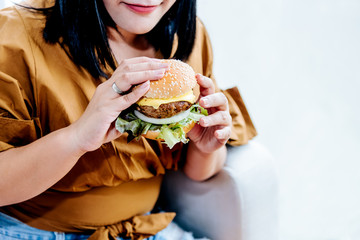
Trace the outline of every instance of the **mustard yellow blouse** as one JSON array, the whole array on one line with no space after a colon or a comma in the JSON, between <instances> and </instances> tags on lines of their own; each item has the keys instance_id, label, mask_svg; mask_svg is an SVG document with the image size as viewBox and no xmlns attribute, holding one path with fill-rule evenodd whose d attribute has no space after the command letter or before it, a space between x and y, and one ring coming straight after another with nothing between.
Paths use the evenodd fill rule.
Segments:
<instances>
[{"instance_id":1,"label":"mustard yellow blouse","mask_svg":"<svg viewBox=\"0 0 360 240\"><path fill-rule=\"evenodd\" d=\"M0 210L34 227L51 231L84 232L92 233L92 239L107 239L111 236L119 235L142 239L155 234L166 226L174 217L174 213L166 213L143 215L152 210L157 200L163 175L166 169L176 169L184 145L178 143L171 151L158 141L143 139L127 143L125 134L118 139L104 145L95 151L87 153L81 157L71 171L48 190L36 197L24 202L0 208ZM107 79L95 79L85 70L75 65L59 44L52 45L45 42L41 34L46 20L41 14L18 7L11 7L0 11L0 151L28 144L55 130L63 128L77 120L85 110L97 86ZM242 145L257 134L237 88L233 88L223 91L229 101L231 115L233 119L232 135L228 143L232 145ZM187 63L191 65L195 71L213 79L212 66L213 55L208 35L202 23L198 19L195 47Z\"/></svg>"}]
</instances>

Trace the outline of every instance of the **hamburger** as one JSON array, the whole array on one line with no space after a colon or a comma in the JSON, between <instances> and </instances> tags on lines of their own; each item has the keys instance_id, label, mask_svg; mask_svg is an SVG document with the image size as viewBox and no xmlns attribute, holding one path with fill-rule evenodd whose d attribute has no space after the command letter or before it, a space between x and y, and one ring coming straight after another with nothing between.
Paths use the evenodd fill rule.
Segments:
<instances>
[{"instance_id":1,"label":"hamburger","mask_svg":"<svg viewBox=\"0 0 360 240\"><path fill-rule=\"evenodd\" d=\"M150 81L150 90L130 108L122 112L116 121L115 125L117 130L123 133L128 131L128 142L135 138L138 140L142 136L149 139L160 140L171 148L178 142L187 143L186 133L190 131L200 119L203 116L207 115L207 111L201 107L196 103L198 96L194 90L198 88L194 70L187 64L179 60L162 60L169 63L170 67L168 71L164 74L164 77L158 80Z\"/></svg>"}]
</instances>

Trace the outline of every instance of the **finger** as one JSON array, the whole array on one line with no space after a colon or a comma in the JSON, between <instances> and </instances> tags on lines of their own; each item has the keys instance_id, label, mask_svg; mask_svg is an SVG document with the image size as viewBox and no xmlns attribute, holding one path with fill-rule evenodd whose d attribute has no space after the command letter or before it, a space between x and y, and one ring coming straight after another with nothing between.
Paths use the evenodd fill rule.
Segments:
<instances>
[{"instance_id":1,"label":"finger","mask_svg":"<svg viewBox=\"0 0 360 240\"><path fill-rule=\"evenodd\" d=\"M129 72L137 72L149 70L159 70L163 69L168 70L170 66L169 63L158 61L146 61L148 62L144 62L129 64L127 64L122 67L124 71Z\"/></svg>"},{"instance_id":2,"label":"finger","mask_svg":"<svg viewBox=\"0 0 360 240\"><path fill-rule=\"evenodd\" d=\"M135 57L133 58L125 59L120 62L119 66L127 64L132 64L146 62L152 61L161 62L161 60L160 59L145 57Z\"/></svg>"},{"instance_id":3,"label":"finger","mask_svg":"<svg viewBox=\"0 0 360 240\"><path fill-rule=\"evenodd\" d=\"M148 70L137 72L127 72L123 73L119 76L114 76L115 78L115 82L119 89L124 92L128 91L133 85L137 85L145 82L149 80L157 80L163 77L165 73L166 69L159 69L155 70Z\"/></svg>"},{"instance_id":4,"label":"finger","mask_svg":"<svg viewBox=\"0 0 360 240\"><path fill-rule=\"evenodd\" d=\"M199 122L202 127L222 126L227 126L231 125L232 119L228 111L218 111L208 116L202 117Z\"/></svg>"},{"instance_id":5,"label":"finger","mask_svg":"<svg viewBox=\"0 0 360 240\"><path fill-rule=\"evenodd\" d=\"M118 138L122 135L122 133L118 131L115 127L115 120L111 125L109 129L105 140L106 142Z\"/></svg>"},{"instance_id":6,"label":"finger","mask_svg":"<svg viewBox=\"0 0 360 240\"><path fill-rule=\"evenodd\" d=\"M200 94L204 96L206 96L215 93L215 86L212 80L211 79L204 76L200 74L197 74L196 77L197 81L200 86Z\"/></svg>"},{"instance_id":7,"label":"finger","mask_svg":"<svg viewBox=\"0 0 360 240\"><path fill-rule=\"evenodd\" d=\"M105 96L109 96L109 99L119 98L117 97L122 96L114 90L112 85L114 81L108 80L102 83L96 88L96 92L98 92L98 94L96 93L93 95Z\"/></svg>"},{"instance_id":8,"label":"finger","mask_svg":"<svg viewBox=\"0 0 360 240\"><path fill-rule=\"evenodd\" d=\"M118 105L117 103L118 110L119 112L130 107L133 104L139 100L149 89L150 85L149 81L147 81L139 85L139 87L138 87L129 93L118 98L117 97Z\"/></svg>"},{"instance_id":9,"label":"finger","mask_svg":"<svg viewBox=\"0 0 360 240\"><path fill-rule=\"evenodd\" d=\"M202 107L207 108L209 108L214 107L220 109L218 110L227 111L228 109L228 100L224 94L220 92L219 92L217 93L216 93L200 98L199 103Z\"/></svg>"},{"instance_id":10,"label":"finger","mask_svg":"<svg viewBox=\"0 0 360 240\"><path fill-rule=\"evenodd\" d=\"M167 64L159 59L144 57L137 57L135 58L125 59L121 61L118 67L113 74L111 78L113 79L118 88L123 92L128 91L133 85L141 83L148 80L154 80L152 79L143 79L143 81L139 81L131 82L132 78L130 72L153 70L153 71L158 70L157 72L153 72L153 74L157 74L160 79L163 75L163 74L168 68ZM154 78L158 79L157 77Z\"/></svg>"},{"instance_id":11,"label":"finger","mask_svg":"<svg viewBox=\"0 0 360 240\"><path fill-rule=\"evenodd\" d=\"M231 127L229 126L227 127L226 127L219 129L214 132L215 137L223 144L227 142L230 137L231 133Z\"/></svg>"}]
</instances>

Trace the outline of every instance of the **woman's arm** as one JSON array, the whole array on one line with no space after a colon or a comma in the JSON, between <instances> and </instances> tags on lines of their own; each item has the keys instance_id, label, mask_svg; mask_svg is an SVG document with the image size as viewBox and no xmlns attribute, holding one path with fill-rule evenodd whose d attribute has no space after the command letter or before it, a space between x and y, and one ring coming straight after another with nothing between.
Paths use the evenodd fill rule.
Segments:
<instances>
[{"instance_id":1,"label":"woman's arm","mask_svg":"<svg viewBox=\"0 0 360 240\"><path fill-rule=\"evenodd\" d=\"M52 133L26 146L12 149L0 153L0 206L17 203L31 198L39 194L49 188L69 172L84 152L78 146L74 141L73 133L71 127L67 127Z\"/></svg>"},{"instance_id":2,"label":"woman's arm","mask_svg":"<svg viewBox=\"0 0 360 240\"><path fill-rule=\"evenodd\" d=\"M215 93L215 87L211 79L198 74L197 77L198 84L200 85L200 97L199 104L208 110L209 115L200 119L199 124L194 127L188 134L190 141L188 148L186 162L184 168L185 174L192 179L198 181L202 181L207 179L217 173L224 165L227 152L225 145L230 136L232 120L229 111L228 101L223 93Z\"/></svg>"},{"instance_id":3,"label":"woman's arm","mask_svg":"<svg viewBox=\"0 0 360 240\"><path fill-rule=\"evenodd\" d=\"M129 107L147 92L150 86L149 80L155 80L161 78L169 66L159 60L142 57L123 60L110 79L99 85L85 111L79 119L68 127L55 131L25 146L8 150L0 153L0 206L12 204L24 201L33 197L41 193L50 187L66 175L84 153L98 149L101 145L117 138L121 135L114 127L114 121L121 112ZM130 90L133 85L140 85L125 95L119 95L112 88L113 82L124 92Z\"/></svg>"},{"instance_id":4,"label":"woman's arm","mask_svg":"<svg viewBox=\"0 0 360 240\"><path fill-rule=\"evenodd\" d=\"M197 146L190 141L188 148L186 164L185 163L184 170L185 174L190 178L196 181L203 181L209 178L214 175L222 169L226 160L227 150L225 146L223 146L215 151L211 153L205 153L196 147Z\"/></svg>"}]
</instances>

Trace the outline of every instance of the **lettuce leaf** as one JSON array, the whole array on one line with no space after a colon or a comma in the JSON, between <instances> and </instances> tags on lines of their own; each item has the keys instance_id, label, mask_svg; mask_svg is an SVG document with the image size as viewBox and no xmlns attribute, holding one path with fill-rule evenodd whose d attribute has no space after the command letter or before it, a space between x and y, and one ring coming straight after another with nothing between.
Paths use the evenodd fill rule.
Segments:
<instances>
[{"instance_id":1,"label":"lettuce leaf","mask_svg":"<svg viewBox=\"0 0 360 240\"><path fill-rule=\"evenodd\" d=\"M190 109L190 113L188 117L180 121L175 123L169 124L158 125L145 122L138 118L131 112L126 113L124 116L119 116L115 122L115 126L118 131L122 133L126 132L129 133L128 142L135 138L138 140L140 139L141 135L146 134L148 130L156 131L160 131L159 136L156 138L164 139L164 143L171 149L176 143L181 142L186 143L189 141L186 137L186 135L183 128L193 122L198 122L201 117L208 115L208 111L197 104L194 104Z\"/></svg>"}]
</instances>

